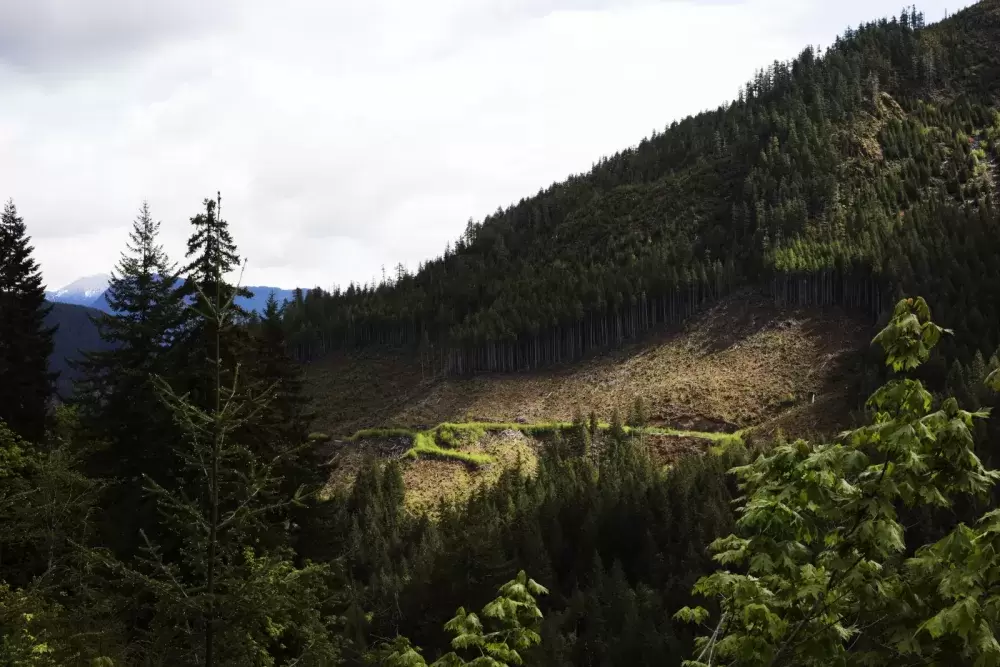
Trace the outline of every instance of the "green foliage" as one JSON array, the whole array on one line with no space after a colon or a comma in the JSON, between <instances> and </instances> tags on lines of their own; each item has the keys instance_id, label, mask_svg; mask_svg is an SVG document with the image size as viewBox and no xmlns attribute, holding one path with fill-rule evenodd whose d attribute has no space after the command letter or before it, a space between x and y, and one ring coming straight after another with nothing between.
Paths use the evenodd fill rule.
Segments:
<instances>
[{"instance_id":1,"label":"green foliage","mask_svg":"<svg viewBox=\"0 0 1000 667\"><path fill-rule=\"evenodd\" d=\"M478 614L466 612L461 606L453 618L445 624L444 628L455 636L450 643L455 652L448 653L431 664L436 667L459 667L465 665L480 667L502 667L525 664L521 653L542 641L538 629L543 616L537 605L536 597L548 593L547 589L528 577L522 569L514 579L502 586L498 597L483 607L481 616L495 625L495 630L487 632ZM398 637L393 643L384 645L374 652L372 661L376 664L389 666L426 665L418 649L411 646L405 638ZM458 651L476 656L468 661L459 655Z\"/></svg>"},{"instance_id":2,"label":"green foliage","mask_svg":"<svg viewBox=\"0 0 1000 667\"><path fill-rule=\"evenodd\" d=\"M45 292L39 267L32 255L33 251L25 225L12 200L8 200L0 217L0 419L13 431L23 437L36 442L41 440L45 432L47 408L53 395L54 376L48 371L48 361L53 349L53 329L46 327L45 318L52 307L45 302Z\"/></svg>"},{"instance_id":3,"label":"green foliage","mask_svg":"<svg viewBox=\"0 0 1000 667\"><path fill-rule=\"evenodd\" d=\"M480 424L475 423L459 424L451 424L445 423L435 428L433 432L434 440L443 447L454 449L477 444L485 434L485 428Z\"/></svg>"},{"instance_id":4,"label":"green foliage","mask_svg":"<svg viewBox=\"0 0 1000 667\"><path fill-rule=\"evenodd\" d=\"M88 454L86 468L89 475L111 480L101 503L108 509L101 527L105 544L121 557L135 554L140 546L139 529L152 530L157 518L155 506L143 492L143 475L149 475L162 485L170 486L179 466L172 449L180 435L170 413L161 402L151 379L152 375L172 376L176 370L173 346L184 314L177 290L176 268L159 243L159 223L154 220L147 204L143 204L133 225L126 248L113 272L105 295L116 316L104 314L94 322L108 350L88 353L75 365L82 375L74 393L86 439L101 444Z\"/></svg>"},{"instance_id":5,"label":"green foliage","mask_svg":"<svg viewBox=\"0 0 1000 667\"><path fill-rule=\"evenodd\" d=\"M917 658L934 662L957 651L967 660L992 661L1000 654L990 626L988 593L974 587L987 563L975 555L975 533L961 525L941 542L918 549L916 558L906 561L906 532L899 519L899 506L952 508L957 497L984 497L1000 478L1000 473L985 468L974 451L973 426L988 414L964 411L949 397L935 410L933 397L918 380L898 376L877 390L868 400L873 423L842 435L836 444L783 443L748 465L734 469L744 493L737 523L739 532L714 541L711 548L723 569L698 580L693 591L718 602L718 620L708 634L699 638L695 658L686 665L729 664L752 665L897 664ZM896 369L915 369L927 358L942 331L930 321L930 313L922 299L905 299L897 305L892 319L876 338L886 351L886 364ZM676 618L701 624L709 615L703 608L684 607ZM980 523L983 536L989 533L991 512Z\"/></svg>"},{"instance_id":6,"label":"green foliage","mask_svg":"<svg viewBox=\"0 0 1000 667\"><path fill-rule=\"evenodd\" d=\"M939 341L943 333L951 333L930 321L930 310L922 296L917 298L901 300L896 306L892 316L892 325L885 328L876 336L873 342L879 344L885 352L887 365L891 366L895 371L911 371L927 360L931 350Z\"/></svg>"},{"instance_id":7,"label":"green foliage","mask_svg":"<svg viewBox=\"0 0 1000 667\"><path fill-rule=\"evenodd\" d=\"M635 428L644 428L648 422L648 416L644 401L641 396L637 396L634 401L630 409L627 421L628 426Z\"/></svg>"},{"instance_id":8,"label":"green foliage","mask_svg":"<svg viewBox=\"0 0 1000 667\"><path fill-rule=\"evenodd\" d=\"M432 435L425 432L415 434L413 447L405 453L406 457L419 458L423 456L455 460L478 467L492 463L493 459L487 455L473 452L468 452L442 447L435 443Z\"/></svg>"}]
</instances>

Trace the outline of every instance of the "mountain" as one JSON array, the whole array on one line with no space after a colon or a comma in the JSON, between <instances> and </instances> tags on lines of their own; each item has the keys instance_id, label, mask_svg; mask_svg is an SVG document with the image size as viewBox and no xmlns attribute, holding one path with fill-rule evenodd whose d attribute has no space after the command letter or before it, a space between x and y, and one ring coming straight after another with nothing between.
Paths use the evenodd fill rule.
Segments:
<instances>
[{"instance_id":1,"label":"mountain","mask_svg":"<svg viewBox=\"0 0 1000 667\"><path fill-rule=\"evenodd\" d=\"M47 300L54 302L88 306L92 306L102 297L108 286L110 279L109 274L97 274L80 278L57 290L51 291L46 293Z\"/></svg>"},{"instance_id":2,"label":"mountain","mask_svg":"<svg viewBox=\"0 0 1000 667\"><path fill-rule=\"evenodd\" d=\"M50 302L87 306L105 312L111 312L106 293L110 279L109 274L97 274L78 279L59 289L45 293L47 298ZM254 294L251 298L239 297L236 302L246 310L262 313L270 294L274 292L276 298L279 303L293 299L295 290L266 286L252 286L247 288Z\"/></svg>"},{"instance_id":3,"label":"mountain","mask_svg":"<svg viewBox=\"0 0 1000 667\"><path fill-rule=\"evenodd\" d=\"M676 417L794 435L832 433L848 421L883 372L864 334L852 339L857 352L848 387L833 382L849 353L826 351L821 342L882 321L900 296L923 295L936 321L952 330L920 371L934 390L953 393L973 407L983 404L985 373L1000 365L1000 172L1000 0L984 0L931 26L916 9L849 29L825 52L806 47L793 61L772 63L757 73L732 102L680 121L580 173L475 222L442 255L383 284L313 292L284 312L293 352L308 365L310 388L321 410L316 427L338 437L366 427L428 428L438 423L568 420L575 408L608 419L639 395L667 422ZM788 332L777 326L743 338L699 322L719 309L737 331L746 317L759 325L788 316ZM712 362L714 353L733 349L745 354L729 365ZM667 334L680 336L663 346L647 342ZM765 352L772 343L785 353Z\"/></svg>"},{"instance_id":4,"label":"mountain","mask_svg":"<svg viewBox=\"0 0 1000 667\"><path fill-rule=\"evenodd\" d=\"M70 361L80 358L81 352L107 349L107 344L101 340L96 327L89 319L111 311L106 295L110 277L106 274L97 274L76 280L60 289L45 294L53 307L46 321L48 326L58 325L54 341L55 345L50 361L50 369L60 373L57 383L57 392L62 398L71 395L73 383L77 375L70 367ZM279 303L294 298L295 291L263 286L248 287L253 294L250 298L240 298L236 301L245 309L262 313L272 291Z\"/></svg>"},{"instance_id":5,"label":"mountain","mask_svg":"<svg viewBox=\"0 0 1000 667\"><path fill-rule=\"evenodd\" d=\"M316 292L286 315L297 353L303 361L362 345L403 344L438 371L453 374L534 369L574 361L660 328L679 325L711 303L744 288L761 288L780 305L848 306L875 320L903 294L924 294L942 324L956 330L928 370L944 381L946 356L968 366L978 353L989 359L1000 343L1000 219L997 208L997 143L1000 139L1000 1L985 0L930 27L916 10L848 29L827 51L805 48L794 61L769 63L740 91L735 101L673 123L632 147L598 161L593 168L469 224L463 236L416 272L379 285Z\"/></svg>"},{"instance_id":6,"label":"mountain","mask_svg":"<svg viewBox=\"0 0 1000 667\"><path fill-rule=\"evenodd\" d=\"M50 370L59 372L57 383L57 394L64 399L72 393L72 386L77 375L70 367L70 362L79 359L84 352L108 349L108 345L100 338L98 331L91 318L101 316L101 310L68 303L51 302L52 308L46 319L46 326L58 326L54 338L54 348L50 360Z\"/></svg>"}]
</instances>

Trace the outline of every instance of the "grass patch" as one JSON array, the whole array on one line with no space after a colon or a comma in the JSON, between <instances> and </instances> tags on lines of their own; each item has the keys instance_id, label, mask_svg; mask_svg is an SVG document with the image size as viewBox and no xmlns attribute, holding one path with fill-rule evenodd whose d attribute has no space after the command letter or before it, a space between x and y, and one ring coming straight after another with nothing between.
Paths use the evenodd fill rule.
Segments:
<instances>
[{"instance_id":1,"label":"grass patch","mask_svg":"<svg viewBox=\"0 0 1000 667\"><path fill-rule=\"evenodd\" d=\"M459 461L463 463L479 467L493 463L493 459L488 455L463 451L454 449L448 449L437 445L428 433L419 433L416 438L414 446L406 452L405 456L412 459L417 459L425 456Z\"/></svg>"},{"instance_id":2,"label":"grass patch","mask_svg":"<svg viewBox=\"0 0 1000 667\"><path fill-rule=\"evenodd\" d=\"M381 438L403 437L414 439L416 434L415 430L403 428L369 428L360 430L351 436L348 440L354 442L359 440Z\"/></svg>"},{"instance_id":3,"label":"grass patch","mask_svg":"<svg viewBox=\"0 0 1000 667\"><path fill-rule=\"evenodd\" d=\"M575 425L571 422L549 421L528 424L513 422L468 422L464 423L446 422L424 431L404 428L372 428L360 430L350 437L350 441L369 439L398 437L411 439L412 447L403 455L413 460L424 457L458 461L465 464L480 467L494 463L494 458L488 455L464 450L477 446L486 434L512 430L536 438L544 438L558 432L571 430ZM630 435L641 432L652 435L703 439L713 443L713 449L720 453L726 451L731 445L743 443L740 432L732 434L725 433L690 431L651 427L640 429L624 425L623 430ZM612 425L606 421L598 424L600 431L609 431Z\"/></svg>"},{"instance_id":4,"label":"grass patch","mask_svg":"<svg viewBox=\"0 0 1000 667\"><path fill-rule=\"evenodd\" d=\"M477 445L487 431L480 424L474 423L443 423L434 428L431 432L436 443L442 447L450 449L455 449Z\"/></svg>"},{"instance_id":5,"label":"grass patch","mask_svg":"<svg viewBox=\"0 0 1000 667\"><path fill-rule=\"evenodd\" d=\"M672 436L697 438L712 441L718 443L733 441L737 441L742 442L741 430L734 433L690 431L662 428L656 427L648 427L642 430L648 434ZM625 427L625 431L628 433L634 432L636 429L632 427Z\"/></svg>"}]
</instances>

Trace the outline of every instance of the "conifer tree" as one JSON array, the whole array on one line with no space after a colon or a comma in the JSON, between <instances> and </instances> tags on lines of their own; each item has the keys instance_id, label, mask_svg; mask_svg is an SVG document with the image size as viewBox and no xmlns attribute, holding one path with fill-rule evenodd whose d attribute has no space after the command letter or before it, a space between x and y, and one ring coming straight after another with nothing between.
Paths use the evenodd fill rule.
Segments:
<instances>
[{"instance_id":1,"label":"conifer tree","mask_svg":"<svg viewBox=\"0 0 1000 667\"><path fill-rule=\"evenodd\" d=\"M231 384L223 384L223 334L232 327L233 303L222 302L222 258L216 257L215 296L207 296L197 283L193 285L203 309L200 316L213 321L202 329L212 332L207 376L212 379L207 409L201 407L162 378L157 378L159 393L185 431L175 451L186 470L179 488L171 490L148 477L148 490L156 500L167 532L180 546L177 560L172 559L152 540L148 539L139 568L109 561L123 579L149 596L151 621L140 644L143 659L157 664L206 665L272 664L288 661L319 665L334 664L339 653L331 612L330 569L317 565L294 566L290 550L260 538L277 530L268 519L299 499L280 495L282 453L263 457L239 440L237 434L267 408L275 387L257 390L240 386L245 379L238 363L231 371Z\"/></svg>"},{"instance_id":2,"label":"conifer tree","mask_svg":"<svg viewBox=\"0 0 1000 667\"><path fill-rule=\"evenodd\" d=\"M55 375L49 372L49 357L52 351L54 329L46 326L45 319L51 308L45 301L45 291L37 262L32 257L33 249L22 218L18 214L13 201L8 200L0 218L0 417L17 435L38 443L44 434Z\"/></svg>"},{"instance_id":3,"label":"conifer tree","mask_svg":"<svg viewBox=\"0 0 1000 667\"><path fill-rule=\"evenodd\" d=\"M275 390L268 404L268 409L258 421L257 427L269 431L269 437L276 447L278 443L300 445L306 441L312 417L304 391L304 383L300 368L288 354L288 346L281 317L281 310L272 291L269 297L259 323L255 328L251 341L251 365L249 380L264 386L274 386Z\"/></svg>"},{"instance_id":4,"label":"conifer tree","mask_svg":"<svg viewBox=\"0 0 1000 667\"><path fill-rule=\"evenodd\" d=\"M232 382L235 365L247 352L246 324L249 314L235 302L235 298L253 296L245 287L235 286L227 282L226 275L240 267L240 257L226 221L220 217L221 196L216 200L206 199L202 202L206 210L190 219L194 230L188 240L186 258L189 263L182 268L182 275L185 281L178 290L178 296L187 304L185 321L178 342L180 364L191 371L184 387L195 403L206 408L210 406L214 378L203 361L213 358L213 343L218 332L221 343L220 351L224 381L228 384ZM222 323L224 331L216 332L211 328L218 325L217 319L207 314L225 309L229 315Z\"/></svg>"},{"instance_id":5,"label":"conifer tree","mask_svg":"<svg viewBox=\"0 0 1000 667\"><path fill-rule=\"evenodd\" d=\"M313 416L304 392L304 383L299 366L289 355L279 307L273 293L269 296L262 318L253 328L247 366L246 383L257 390L269 392L267 401L256 414L237 434L238 438L265 460L275 459L280 461L275 473L280 477L279 492L283 498L299 494L310 499L307 504L315 510L318 491L325 481L324 470L316 442L309 440L309 428ZM299 507L273 519L279 524L292 515L297 526L316 519L307 508Z\"/></svg>"},{"instance_id":6,"label":"conifer tree","mask_svg":"<svg viewBox=\"0 0 1000 667\"><path fill-rule=\"evenodd\" d=\"M115 480L104 503L108 510L106 525L114 534L110 545L120 552L131 553L138 545L138 529L144 527L148 531L156 520L155 510L142 491L144 475L151 476L164 486L171 486L170 476L177 472L172 450L177 434L172 416L159 399L152 381L153 375L170 376L174 362L171 351L184 315L176 290L175 268L158 242L159 223L153 220L148 205L144 202L133 224L126 250L112 274L106 297L113 312L95 320L102 339L109 344L107 350L86 354L79 366L82 376L77 395L85 428L91 436L106 446L92 458L90 473Z\"/></svg>"},{"instance_id":7,"label":"conifer tree","mask_svg":"<svg viewBox=\"0 0 1000 667\"><path fill-rule=\"evenodd\" d=\"M99 484L80 474L80 444L71 438L77 431L73 410L63 405L56 410L52 429L43 445L23 441L0 421L0 557L0 665L108 664L97 660L124 653L123 626L116 612L114 599L88 571L87 545L98 513Z\"/></svg>"}]
</instances>

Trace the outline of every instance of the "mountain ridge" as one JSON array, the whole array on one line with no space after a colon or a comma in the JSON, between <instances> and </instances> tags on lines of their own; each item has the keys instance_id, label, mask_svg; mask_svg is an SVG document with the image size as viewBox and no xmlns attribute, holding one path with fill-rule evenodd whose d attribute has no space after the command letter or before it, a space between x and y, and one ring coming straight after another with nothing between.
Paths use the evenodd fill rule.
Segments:
<instances>
[{"instance_id":1,"label":"mountain ridge","mask_svg":"<svg viewBox=\"0 0 1000 667\"><path fill-rule=\"evenodd\" d=\"M979 346L986 355L1000 343L1000 329L993 327L985 344L975 340L957 304L973 300L956 293L964 265L988 265L996 254L993 212L996 189L989 169L1000 129L996 106L1000 89L1000 1L984 0L930 27L916 10L849 29L825 52L806 47L794 61L773 63L756 74L733 103L673 123L629 149L598 161L589 173L573 176L467 226L466 232L438 258L422 264L418 271L378 285L315 293L317 303L290 313L289 325L303 360L359 345L402 344L423 352L439 370L458 374L531 369L567 361L681 321L734 290L750 286L766 288L779 304L853 306L876 318L902 294L924 293L959 336L943 345L968 363ZM1000 285L975 285L983 321L1000 321L988 295ZM906 265L895 257L919 258L951 272L946 281ZM972 248L948 238L960 229L978 239ZM969 256L958 262L947 254L957 248ZM940 240L924 246L919 236Z\"/></svg>"},{"instance_id":2,"label":"mountain ridge","mask_svg":"<svg viewBox=\"0 0 1000 667\"><path fill-rule=\"evenodd\" d=\"M79 278L57 290L46 291L46 299L51 302L84 306L108 313L112 312L106 294L111 276L107 274L95 274ZM263 313L267 301L272 291L279 304L293 299L297 289L289 289L267 286L250 286L246 288L252 292L252 297L237 297L236 303L250 312ZM304 289L304 293L309 291Z\"/></svg>"}]
</instances>

